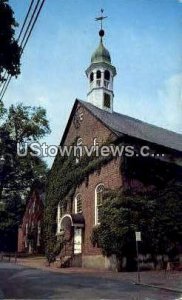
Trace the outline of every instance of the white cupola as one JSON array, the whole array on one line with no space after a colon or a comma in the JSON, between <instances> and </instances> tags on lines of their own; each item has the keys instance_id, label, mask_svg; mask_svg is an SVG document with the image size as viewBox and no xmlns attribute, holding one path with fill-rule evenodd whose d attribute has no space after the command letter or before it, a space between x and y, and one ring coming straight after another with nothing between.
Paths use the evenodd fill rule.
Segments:
<instances>
[{"instance_id":1,"label":"white cupola","mask_svg":"<svg viewBox=\"0 0 182 300\"><path fill-rule=\"evenodd\" d=\"M111 59L109 51L104 47L103 42L104 31L101 26L101 30L99 32L100 37L100 41L99 45L93 54L91 58L91 62L90 66L86 69L86 74L89 81L89 90L87 96L87 100L94 105L102 109L112 113L113 109L113 100L114 96L113 89L113 79L116 74L116 69L111 63ZM103 16L99 18L104 18Z\"/></svg>"}]
</instances>

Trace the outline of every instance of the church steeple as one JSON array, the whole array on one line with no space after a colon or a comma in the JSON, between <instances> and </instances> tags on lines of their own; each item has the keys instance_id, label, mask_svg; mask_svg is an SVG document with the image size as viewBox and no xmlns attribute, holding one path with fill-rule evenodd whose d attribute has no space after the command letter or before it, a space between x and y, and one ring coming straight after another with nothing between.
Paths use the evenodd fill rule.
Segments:
<instances>
[{"instance_id":1,"label":"church steeple","mask_svg":"<svg viewBox=\"0 0 182 300\"><path fill-rule=\"evenodd\" d=\"M87 100L94 105L104 110L111 112L113 111L113 99L114 95L113 90L113 79L116 74L116 69L111 63L111 59L109 51L105 48L103 43L104 31L102 28L102 22L106 17L102 16L103 10L101 10L101 16L95 19L97 21L101 21L101 28L99 32L100 40L99 45L92 55L91 58L91 63L86 72L87 77L89 81L89 91L87 95Z\"/></svg>"}]
</instances>

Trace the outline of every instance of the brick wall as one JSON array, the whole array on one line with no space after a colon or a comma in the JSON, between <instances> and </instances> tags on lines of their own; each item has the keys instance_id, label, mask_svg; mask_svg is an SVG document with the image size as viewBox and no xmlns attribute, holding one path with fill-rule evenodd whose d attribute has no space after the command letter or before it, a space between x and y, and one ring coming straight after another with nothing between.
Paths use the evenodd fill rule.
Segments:
<instances>
[{"instance_id":1,"label":"brick wall","mask_svg":"<svg viewBox=\"0 0 182 300\"><path fill-rule=\"evenodd\" d=\"M76 191L75 196L77 193L81 193L83 201L82 207L83 209L83 213L85 220L85 229L83 235L83 254L88 255L96 255L101 253L97 247L93 247L91 243L90 238L93 228L95 225L95 189L99 183L103 183L105 188L111 189L120 188L122 185L122 180L119 169L120 165L118 160L113 160L105 166L103 166L100 172L96 172L90 175L88 185L84 182ZM74 211L74 204L73 209Z\"/></svg>"},{"instance_id":2,"label":"brick wall","mask_svg":"<svg viewBox=\"0 0 182 300\"><path fill-rule=\"evenodd\" d=\"M76 109L81 109L81 110L83 114L83 119L80 123L80 124L79 128L75 129L74 122L71 122L66 138L64 144L67 145L71 145L75 139L80 136L83 140L83 145L85 145L89 146L93 145L93 139L97 137L97 140L100 145L105 142L108 138L110 139L115 138L115 135L108 129L98 120L84 107L80 104L78 104Z\"/></svg>"},{"instance_id":3,"label":"brick wall","mask_svg":"<svg viewBox=\"0 0 182 300\"><path fill-rule=\"evenodd\" d=\"M18 229L18 252L24 252L25 248L24 238L23 233L22 227L21 225Z\"/></svg>"},{"instance_id":4,"label":"brick wall","mask_svg":"<svg viewBox=\"0 0 182 300\"><path fill-rule=\"evenodd\" d=\"M34 223L34 226L37 226L39 221L41 223L43 219L43 216L44 206L40 198L40 197L39 193L35 190L33 190L31 194L29 196L22 222L21 226L19 227L18 236L18 252L27 252L28 250L25 246L25 242L27 238L26 231L26 224L28 224L29 229ZM40 247L40 253L42 250L40 245Z\"/></svg>"},{"instance_id":5,"label":"brick wall","mask_svg":"<svg viewBox=\"0 0 182 300\"><path fill-rule=\"evenodd\" d=\"M113 159L111 162L104 166L103 166L101 170L95 172L89 176L89 180L87 183L85 182L75 191L75 196L79 193L81 193L83 201L82 207L85 220L85 228L83 232L83 244L82 251L83 255L96 255L101 254L100 249L92 246L90 239L93 227L95 226L95 188L99 183L103 183L105 188L113 189L118 188L122 186L122 180L120 172L120 166L119 159ZM65 140L65 144L68 145L72 144L75 139L79 137L83 139L83 145L89 146L93 145L93 139L96 138L100 146L102 144L109 139L115 139L115 135L98 120L86 109L82 105L78 104L83 114L83 120L80 124L80 127L76 129L73 122L71 123ZM75 206L73 201L73 213L75 212L74 209Z\"/></svg>"}]
</instances>

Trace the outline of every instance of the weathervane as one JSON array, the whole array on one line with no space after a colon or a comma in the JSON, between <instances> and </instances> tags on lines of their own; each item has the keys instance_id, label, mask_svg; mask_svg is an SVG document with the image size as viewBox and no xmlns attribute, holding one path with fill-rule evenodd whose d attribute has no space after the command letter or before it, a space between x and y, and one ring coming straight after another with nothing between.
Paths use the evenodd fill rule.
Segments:
<instances>
[{"instance_id":1,"label":"weathervane","mask_svg":"<svg viewBox=\"0 0 182 300\"><path fill-rule=\"evenodd\" d=\"M107 18L107 16L103 16L104 9L101 9L101 16L100 17L96 17L95 20L96 21L100 21L101 23L101 28L99 32L99 34L101 38L101 40L104 35L104 30L102 28L103 23L103 19Z\"/></svg>"}]
</instances>

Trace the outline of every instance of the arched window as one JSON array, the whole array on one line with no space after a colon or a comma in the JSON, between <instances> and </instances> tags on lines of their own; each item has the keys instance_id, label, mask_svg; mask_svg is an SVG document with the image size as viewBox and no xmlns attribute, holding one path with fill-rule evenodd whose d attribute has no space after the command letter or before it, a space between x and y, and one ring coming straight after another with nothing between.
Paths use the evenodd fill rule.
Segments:
<instances>
[{"instance_id":1,"label":"arched window","mask_svg":"<svg viewBox=\"0 0 182 300\"><path fill-rule=\"evenodd\" d=\"M82 149L83 139L81 138L77 138L76 147L77 145L76 154L76 160L75 161L77 165L80 161L80 157L82 156L82 152L83 148Z\"/></svg>"},{"instance_id":2,"label":"arched window","mask_svg":"<svg viewBox=\"0 0 182 300\"><path fill-rule=\"evenodd\" d=\"M95 225L98 224L100 224L100 214L103 201L103 200L104 185L103 184L99 184L99 186L98 184L95 190Z\"/></svg>"},{"instance_id":3,"label":"arched window","mask_svg":"<svg viewBox=\"0 0 182 300\"><path fill-rule=\"evenodd\" d=\"M91 83L94 79L94 75L93 71L90 75L90 81Z\"/></svg>"},{"instance_id":4,"label":"arched window","mask_svg":"<svg viewBox=\"0 0 182 300\"><path fill-rule=\"evenodd\" d=\"M81 213L82 211L82 198L81 194L78 194L75 198L75 213Z\"/></svg>"},{"instance_id":5,"label":"arched window","mask_svg":"<svg viewBox=\"0 0 182 300\"><path fill-rule=\"evenodd\" d=\"M96 79L97 77L96 82L96 86L99 87L101 86L101 71L99 70L97 70L96 75Z\"/></svg>"},{"instance_id":6,"label":"arched window","mask_svg":"<svg viewBox=\"0 0 182 300\"><path fill-rule=\"evenodd\" d=\"M109 81L110 79L110 72L107 70L105 70L104 75L104 79Z\"/></svg>"},{"instance_id":7,"label":"arched window","mask_svg":"<svg viewBox=\"0 0 182 300\"><path fill-rule=\"evenodd\" d=\"M99 69L96 74L97 79L100 79L101 77L101 71Z\"/></svg>"}]
</instances>

